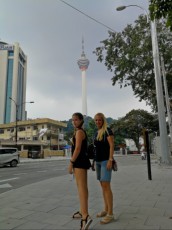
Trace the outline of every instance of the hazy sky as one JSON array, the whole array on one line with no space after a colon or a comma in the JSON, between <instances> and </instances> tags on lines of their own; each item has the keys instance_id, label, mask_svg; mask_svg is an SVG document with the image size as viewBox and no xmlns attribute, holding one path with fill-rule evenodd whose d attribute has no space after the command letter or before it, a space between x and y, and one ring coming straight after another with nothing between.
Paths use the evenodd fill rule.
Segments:
<instances>
[{"instance_id":1,"label":"hazy sky","mask_svg":"<svg viewBox=\"0 0 172 230\"><path fill-rule=\"evenodd\" d=\"M74 112L82 112L81 84L82 84L81 72L76 62L80 58L82 50L82 37L84 37L84 48L86 56L89 60L90 64L86 73L87 83L87 100L88 116L92 117L98 112L103 112L106 117L111 117L116 119L124 115L132 109L144 109L150 111L150 108L146 106L145 102L140 103L134 96L130 87L120 89L119 85L112 86L112 73L108 72L103 64L96 61L96 57L93 51L100 45L100 41L108 38L108 28L99 24L70 7L59 0L0 0L0 39L5 42L12 44L18 41L28 60L27 75L27 90L26 94L27 101L34 101L34 104L26 104L26 109L28 113L28 118L51 118L57 120L68 120ZM147 10L148 6L148 0L64 0L81 11L97 20L118 32L129 24L133 23L139 15L145 12L137 7L132 7L120 12L116 11L116 7L123 5L136 4L143 7Z\"/></svg>"}]
</instances>

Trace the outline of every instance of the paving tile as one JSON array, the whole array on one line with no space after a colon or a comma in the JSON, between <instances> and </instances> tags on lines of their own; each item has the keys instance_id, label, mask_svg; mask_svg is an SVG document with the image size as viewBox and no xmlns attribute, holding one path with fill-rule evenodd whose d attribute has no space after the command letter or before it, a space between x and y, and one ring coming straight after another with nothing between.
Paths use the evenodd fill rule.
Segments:
<instances>
[{"instance_id":1,"label":"paving tile","mask_svg":"<svg viewBox=\"0 0 172 230\"><path fill-rule=\"evenodd\" d=\"M169 217L155 216L149 216L149 217L146 222L146 225L151 227L154 226L160 226L160 229L169 229L171 228L172 230L172 219L169 219Z\"/></svg>"},{"instance_id":2,"label":"paving tile","mask_svg":"<svg viewBox=\"0 0 172 230\"><path fill-rule=\"evenodd\" d=\"M33 221L29 221L25 223L20 225L21 226L16 227L15 230L41 230L45 229L46 226L47 228L47 224L42 223Z\"/></svg>"},{"instance_id":3,"label":"paving tile","mask_svg":"<svg viewBox=\"0 0 172 230\"><path fill-rule=\"evenodd\" d=\"M14 228L19 226L25 223L27 221L23 219L22 220L20 219L21 220L17 219L9 218L5 220L0 222L0 229L3 230L9 230L14 229Z\"/></svg>"},{"instance_id":4,"label":"paving tile","mask_svg":"<svg viewBox=\"0 0 172 230\"><path fill-rule=\"evenodd\" d=\"M100 225L100 219L96 218L96 214L103 209L103 203L102 192L99 183L96 178L95 172L89 171L88 174L89 198L89 212L93 220L90 229L102 229L107 230L111 229L132 230L136 229L141 230L143 229L150 230L172 229L172 219L168 219L172 216L172 185L171 181L172 175L172 167L161 167L156 164L152 164L152 181L148 180L146 162L141 164L137 161L135 165L129 165L123 166L119 164L119 171L112 174L112 190L114 194L114 212L117 218L115 222L105 225ZM73 213L79 210L79 204L75 180L74 180L68 175L58 177L45 180L38 183L28 185L18 189L8 191L0 195L0 229L13 229L15 230L42 229L40 230L49 229L80 229L80 220L74 220L71 218Z\"/></svg>"}]
</instances>

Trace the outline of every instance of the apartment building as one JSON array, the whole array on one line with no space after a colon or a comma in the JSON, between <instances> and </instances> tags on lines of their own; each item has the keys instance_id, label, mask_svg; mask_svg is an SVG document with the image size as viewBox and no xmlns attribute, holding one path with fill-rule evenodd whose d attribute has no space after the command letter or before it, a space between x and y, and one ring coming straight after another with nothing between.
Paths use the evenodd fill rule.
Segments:
<instances>
[{"instance_id":1,"label":"apartment building","mask_svg":"<svg viewBox=\"0 0 172 230\"><path fill-rule=\"evenodd\" d=\"M6 124L0 124L0 146L16 146L17 144L18 149L22 151L25 150L36 150L51 149L55 150L60 149L68 143L64 140L64 128L66 128L67 124L59 121L47 118L39 118L37 119L33 119L22 121L13 122ZM16 132L17 129L17 134Z\"/></svg>"}]
</instances>

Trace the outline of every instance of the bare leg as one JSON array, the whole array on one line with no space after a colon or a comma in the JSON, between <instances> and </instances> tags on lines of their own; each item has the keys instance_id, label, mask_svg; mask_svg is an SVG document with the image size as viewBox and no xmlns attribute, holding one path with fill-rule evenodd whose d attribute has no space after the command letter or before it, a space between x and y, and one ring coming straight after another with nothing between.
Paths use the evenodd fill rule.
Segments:
<instances>
[{"instance_id":1,"label":"bare leg","mask_svg":"<svg viewBox=\"0 0 172 230\"><path fill-rule=\"evenodd\" d=\"M110 184L110 182L100 182L101 184L103 194L104 204L105 212L106 210L109 215L113 215L113 196Z\"/></svg>"},{"instance_id":2,"label":"bare leg","mask_svg":"<svg viewBox=\"0 0 172 230\"><path fill-rule=\"evenodd\" d=\"M102 189L103 198L104 202L104 211L108 212L108 207L106 198L105 193L105 192L102 186L102 182L100 182Z\"/></svg>"},{"instance_id":3,"label":"bare leg","mask_svg":"<svg viewBox=\"0 0 172 230\"><path fill-rule=\"evenodd\" d=\"M85 169L75 168L74 170L77 186L79 198L80 204L80 209L82 216L83 220L84 219L87 217L88 213L88 195L87 178L87 170Z\"/></svg>"}]
</instances>

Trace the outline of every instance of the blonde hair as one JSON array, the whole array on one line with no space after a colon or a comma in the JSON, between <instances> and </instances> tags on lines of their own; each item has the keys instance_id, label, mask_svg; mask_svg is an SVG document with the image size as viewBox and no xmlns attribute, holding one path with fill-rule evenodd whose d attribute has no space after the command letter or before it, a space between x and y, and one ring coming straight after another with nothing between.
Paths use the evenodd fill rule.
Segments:
<instances>
[{"instance_id":1,"label":"blonde hair","mask_svg":"<svg viewBox=\"0 0 172 230\"><path fill-rule=\"evenodd\" d=\"M104 134L107 130L107 126L108 126L106 119L103 113L97 113L94 117L94 122L98 116L99 117L102 119L103 123L101 129L99 129L98 134L96 139L100 141L103 139Z\"/></svg>"}]
</instances>

